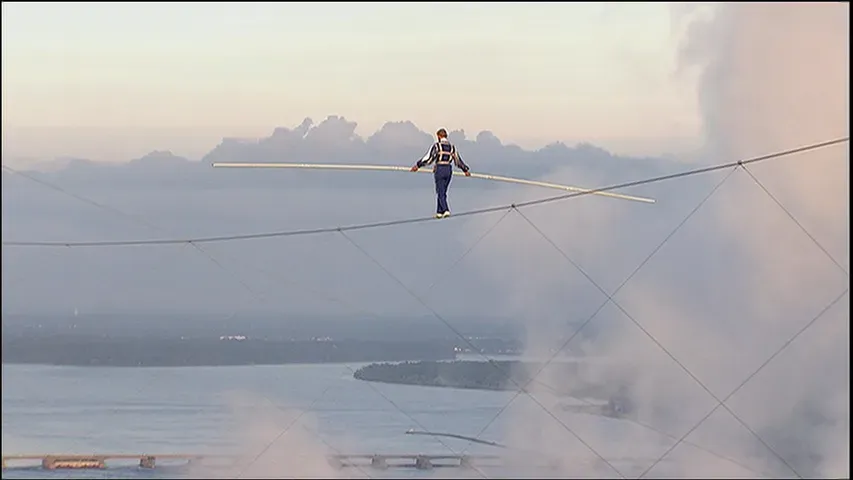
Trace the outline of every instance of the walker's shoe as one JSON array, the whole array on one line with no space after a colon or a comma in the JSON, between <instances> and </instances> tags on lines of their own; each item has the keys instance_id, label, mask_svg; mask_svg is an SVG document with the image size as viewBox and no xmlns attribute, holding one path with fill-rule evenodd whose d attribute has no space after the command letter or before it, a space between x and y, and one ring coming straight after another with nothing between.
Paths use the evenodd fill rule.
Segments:
<instances>
[{"instance_id":1,"label":"walker's shoe","mask_svg":"<svg viewBox=\"0 0 853 480\"><path fill-rule=\"evenodd\" d=\"M436 213L435 216L436 220L437 219L443 218L443 214L439 213Z\"/></svg>"},{"instance_id":2,"label":"walker's shoe","mask_svg":"<svg viewBox=\"0 0 853 480\"><path fill-rule=\"evenodd\" d=\"M450 216L450 212L449 211L445 211L442 215L443 218L446 218Z\"/></svg>"}]
</instances>

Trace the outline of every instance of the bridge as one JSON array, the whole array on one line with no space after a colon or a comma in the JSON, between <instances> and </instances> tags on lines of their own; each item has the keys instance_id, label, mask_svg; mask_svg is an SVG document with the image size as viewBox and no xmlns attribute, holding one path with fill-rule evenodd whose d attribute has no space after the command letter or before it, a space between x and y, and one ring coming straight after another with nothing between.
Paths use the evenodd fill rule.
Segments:
<instances>
[{"instance_id":1,"label":"bridge","mask_svg":"<svg viewBox=\"0 0 853 480\"><path fill-rule=\"evenodd\" d=\"M236 455L216 454L36 454L32 455L2 455L2 468L40 466L46 470L67 469L107 469L109 461L118 461L126 466L128 460L137 462L139 468L151 469L156 467L158 461L168 460L181 461L186 465L205 462L206 466L234 467L238 465L240 457ZM326 456L328 463L336 469L369 467L377 469L400 468L413 468L421 470L427 470L435 468L473 468L477 466L497 466L505 464L506 456L489 455L419 454L340 454ZM214 464L210 460L226 460Z\"/></svg>"}]
</instances>

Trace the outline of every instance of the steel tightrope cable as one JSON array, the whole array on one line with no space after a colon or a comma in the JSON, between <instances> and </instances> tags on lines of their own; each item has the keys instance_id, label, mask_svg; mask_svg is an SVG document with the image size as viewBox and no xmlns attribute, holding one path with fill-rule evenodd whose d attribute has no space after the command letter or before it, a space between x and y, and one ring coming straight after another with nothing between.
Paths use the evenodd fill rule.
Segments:
<instances>
[{"instance_id":1,"label":"steel tightrope cable","mask_svg":"<svg viewBox=\"0 0 853 480\"><path fill-rule=\"evenodd\" d=\"M68 241L50 242L28 241L3 241L3 246L36 247L58 247L65 246L84 247L149 245L192 242L198 243L222 242L317 234L360 230L434 221L434 217L418 217L353 225L282 231L192 238L176 238L116 241L92 241L82 242ZM735 166L761 162L827 147L849 141L849 136L838 139L817 143L743 160L688 170L683 172L612 185L605 187L506 205L477 209L454 214L454 218L491 213L514 207L519 208L549 203L596 193L612 191L728 169ZM12 171L16 170L3 166Z\"/></svg>"}]
</instances>

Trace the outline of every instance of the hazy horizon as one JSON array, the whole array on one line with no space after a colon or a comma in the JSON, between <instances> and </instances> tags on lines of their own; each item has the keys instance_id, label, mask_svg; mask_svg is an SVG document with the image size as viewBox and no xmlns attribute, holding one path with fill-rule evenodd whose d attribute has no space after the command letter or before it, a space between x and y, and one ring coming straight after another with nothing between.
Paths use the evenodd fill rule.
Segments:
<instances>
[{"instance_id":1,"label":"hazy horizon","mask_svg":"<svg viewBox=\"0 0 853 480\"><path fill-rule=\"evenodd\" d=\"M157 151L165 151L193 160L199 160L225 139L234 138L255 141L268 137L277 128L291 128L301 122L297 121L292 125L281 124L266 126L198 127L32 127L25 126L3 127L2 163L14 168L39 169L44 165L70 158L83 159L108 163L124 163ZM514 136L502 137L505 141L527 150L534 151L558 142L572 146L587 143L603 148L615 154L626 156L673 158L685 162L694 161L703 140L698 136L678 136L655 138L634 137L616 138L598 138L568 137L548 139L544 138L513 140ZM432 132L438 128L471 131L449 120L434 128L428 125L420 126L423 131ZM397 163L407 164L413 159L401 158ZM381 124L378 130L363 134L366 138L382 129ZM412 122L406 118L387 122ZM339 159L344 163L350 159Z\"/></svg>"}]
</instances>

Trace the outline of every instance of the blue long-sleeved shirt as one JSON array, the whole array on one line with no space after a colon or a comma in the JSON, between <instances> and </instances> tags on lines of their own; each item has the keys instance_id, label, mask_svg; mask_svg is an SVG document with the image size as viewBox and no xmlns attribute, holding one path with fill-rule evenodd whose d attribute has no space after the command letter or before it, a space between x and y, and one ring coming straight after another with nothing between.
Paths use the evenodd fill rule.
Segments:
<instances>
[{"instance_id":1,"label":"blue long-sleeved shirt","mask_svg":"<svg viewBox=\"0 0 853 480\"><path fill-rule=\"evenodd\" d=\"M438 165L450 164L453 163L464 172L469 172L469 167L464 163L455 146L449 142L446 138L441 138L438 142L434 143L428 151L416 164L418 168L434 163Z\"/></svg>"}]
</instances>

